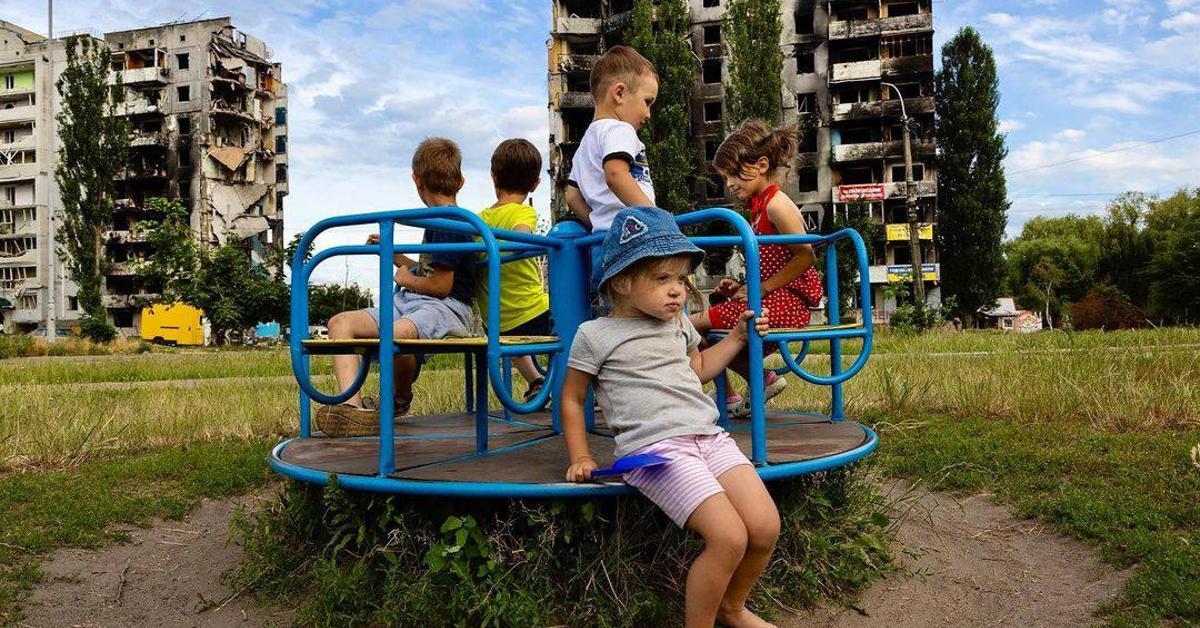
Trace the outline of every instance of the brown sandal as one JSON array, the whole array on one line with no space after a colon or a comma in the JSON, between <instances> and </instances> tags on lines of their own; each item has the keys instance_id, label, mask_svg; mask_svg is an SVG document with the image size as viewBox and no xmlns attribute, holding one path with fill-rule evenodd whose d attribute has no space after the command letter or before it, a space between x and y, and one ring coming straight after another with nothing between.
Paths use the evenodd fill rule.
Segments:
<instances>
[{"instance_id":1,"label":"brown sandal","mask_svg":"<svg viewBox=\"0 0 1200 628\"><path fill-rule=\"evenodd\" d=\"M379 432L379 415L377 411L343 403L335 406L321 406L316 413L316 428L331 438L366 436L377 436Z\"/></svg>"}]
</instances>

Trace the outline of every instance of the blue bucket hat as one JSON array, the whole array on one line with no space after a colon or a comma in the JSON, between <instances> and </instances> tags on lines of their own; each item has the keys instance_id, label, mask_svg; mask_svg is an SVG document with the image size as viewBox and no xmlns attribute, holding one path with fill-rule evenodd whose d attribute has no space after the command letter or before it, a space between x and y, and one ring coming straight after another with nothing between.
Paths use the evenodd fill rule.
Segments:
<instances>
[{"instance_id":1,"label":"blue bucket hat","mask_svg":"<svg viewBox=\"0 0 1200 628\"><path fill-rule=\"evenodd\" d=\"M617 213L603 242L602 257L602 272L598 285L603 286L608 280L639 260L649 257L666 257L680 255L690 255L692 269L699 265L705 255L704 251L693 244L681 232L673 216L666 211L656 207L638 206L623 209Z\"/></svg>"}]
</instances>

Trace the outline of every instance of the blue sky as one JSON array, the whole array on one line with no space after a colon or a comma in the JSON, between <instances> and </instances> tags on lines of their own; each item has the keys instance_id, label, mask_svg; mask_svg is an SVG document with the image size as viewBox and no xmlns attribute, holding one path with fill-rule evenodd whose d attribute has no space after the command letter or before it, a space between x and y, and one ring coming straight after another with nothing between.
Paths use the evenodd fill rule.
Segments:
<instances>
[{"instance_id":1,"label":"blue sky","mask_svg":"<svg viewBox=\"0 0 1200 628\"><path fill-rule=\"evenodd\" d=\"M178 2L163 0L80 0L57 3L55 31L121 30L185 18L230 15L237 27L268 42L283 65L290 92L290 195L286 202L286 228L289 236L328 216L351 212L418 206L408 167L413 148L423 137L442 134L459 142L464 152L467 184L458 201L466 207L483 207L494 201L486 168L492 148L505 137L525 137L544 149L547 142L546 52L549 24L549 0L404 0L397 2L348 2L329 0L190 1L182 11ZM1101 212L1112 194L1134 189L1165 195L1184 185L1200 185L1200 133L1156 144L1140 144L1200 129L1200 0L934 0L936 42L939 46L963 25L974 25L995 50L1000 69L1002 100L999 114L1009 146L1010 236L1031 216ZM0 17L43 33L46 21L44 1L0 0ZM316 279L374 281L370 264L321 268ZM321 245L361 241L369 229L322 238ZM548 210L548 192L540 189L533 198L541 211Z\"/></svg>"}]
</instances>

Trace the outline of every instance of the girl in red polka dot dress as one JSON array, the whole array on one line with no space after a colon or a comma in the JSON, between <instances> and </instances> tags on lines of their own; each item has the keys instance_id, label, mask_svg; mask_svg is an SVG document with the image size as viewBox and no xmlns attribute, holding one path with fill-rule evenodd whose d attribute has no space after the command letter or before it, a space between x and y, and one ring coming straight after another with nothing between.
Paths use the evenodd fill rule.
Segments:
<instances>
[{"instance_id":1,"label":"girl in red polka dot dress","mask_svg":"<svg viewBox=\"0 0 1200 628\"><path fill-rule=\"evenodd\" d=\"M803 218L797 205L779 190L779 174L795 157L799 136L795 128L772 128L759 120L748 120L741 125L719 146L713 161L714 167L725 177L726 188L749 208L751 226L757 235L805 234ZM768 309L772 328L802 328L809 324L811 308L819 305L823 297L821 278L814 268L816 257L810 244L766 245L759 247L763 307ZM727 278L718 283L717 291L729 299L691 317L692 322L702 334L712 329L732 329L748 306L745 286ZM766 400L778 395L786 387L786 380L767 369L764 374ZM742 417L749 415L748 399L729 390L728 403L731 416ZM744 378L749 378L748 354L744 351L729 365Z\"/></svg>"}]
</instances>

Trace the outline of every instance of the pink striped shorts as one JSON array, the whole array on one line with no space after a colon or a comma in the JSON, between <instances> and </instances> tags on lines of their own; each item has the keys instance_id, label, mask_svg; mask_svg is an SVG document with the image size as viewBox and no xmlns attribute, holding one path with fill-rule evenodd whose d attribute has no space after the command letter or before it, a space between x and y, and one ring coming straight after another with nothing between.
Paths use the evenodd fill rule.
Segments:
<instances>
[{"instance_id":1,"label":"pink striped shorts","mask_svg":"<svg viewBox=\"0 0 1200 628\"><path fill-rule=\"evenodd\" d=\"M625 482L635 487L658 506L679 526L683 527L690 516L704 501L713 495L724 491L717 478L735 466L751 464L728 433L723 431L712 435L689 435L672 437L636 450L636 454L653 453L672 458L671 462L653 467L639 468L623 475Z\"/></svg>"}]
</instances>

